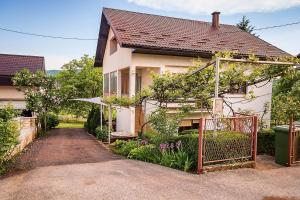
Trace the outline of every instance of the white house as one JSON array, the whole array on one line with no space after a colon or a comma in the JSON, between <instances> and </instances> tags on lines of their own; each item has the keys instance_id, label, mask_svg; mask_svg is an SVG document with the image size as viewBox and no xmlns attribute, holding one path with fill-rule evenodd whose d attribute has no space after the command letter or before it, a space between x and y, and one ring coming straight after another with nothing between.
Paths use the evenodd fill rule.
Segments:
<instances>
[{"instance_id":1,"label":"white house","mask_svg":"<svg viewBox=\"0 0 300 200\"><path fill-rule=\"evenodd\" d=\"M102 14L100 29L96 54L95 67L103 67L104 81L103 95L134 96L136 92L151 84L151 73L156 73L161 74L167 71L178 73L186 72L188 67L192 66L195 59L201 59L204 63L210 61L215 52L222 51L231 51L238 52L238 56L246 56L250 54L254 54L260 58L264 58L268 56L290 56L289 54L266 42L261 39L239 29L232 25L219 24L219 12L212 13L212 22L206 22L195 20L182 19L127 11L114 9L104 8ZM249 88L239 90L227 95L228 101L232 102L234 109L248 110L260 114L264 109L264 104L268 102L271 103L272 83L269 83L264 86L259 88L253 87L254 94L258 97L253 101L248 101L244 98ZM141 108L132 107L128 108L123 108L117 111L117 131L124 131L132 133L137 133L141 126L142 116ZM199 120L199 112L193 112L189 118ZM229 109L224 104L224 115L230 114ZM152 111L151 104L147 105L146 114ZM267 113L265 117L266 122L270 119L270 113Z\"/></svg>"}]
</instances>

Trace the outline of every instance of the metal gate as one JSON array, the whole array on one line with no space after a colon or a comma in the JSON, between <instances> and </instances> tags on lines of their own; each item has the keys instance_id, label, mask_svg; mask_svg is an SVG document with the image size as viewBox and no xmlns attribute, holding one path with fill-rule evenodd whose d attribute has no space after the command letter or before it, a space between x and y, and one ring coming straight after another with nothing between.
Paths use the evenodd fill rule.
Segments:
<instances>
[{"instance_id":1,"label":"metal gate","mask_svg":"<svg viewBox=\"0 0 300 200\"><path fill-rule=\"evenodd\" d=\"M289 157L288 162L288 166L290 166L299 162L300 162L300 124L298 127L294 122L292 114L290 118L289 128L289 132L288 147L288 151Z\"/></svg>"},{"instance_id":2,"label":"metal gate","mask_svg":"<svg viewBox=\"0 0 300 200\"><path fill-rule=\"evenodd\" d=\"M256 158L257 140L257 116L249 116L245 117L232 117L226 118L200 119L199 126L199 141L198 164L198 173L202 173L205 166L209 166L244 163L247 161L253 162L253 165L255 165Z\"/></svg>"}]
</instances>

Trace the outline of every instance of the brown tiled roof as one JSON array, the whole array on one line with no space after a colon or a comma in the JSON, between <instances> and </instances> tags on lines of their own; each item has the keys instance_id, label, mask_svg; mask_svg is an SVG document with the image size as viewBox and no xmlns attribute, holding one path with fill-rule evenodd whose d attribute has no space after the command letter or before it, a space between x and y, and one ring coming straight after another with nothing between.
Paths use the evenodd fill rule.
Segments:
<instances>
[{"instance_id":1,"label":"brown tiled roof","mask_svg":"<svg viewBox=\"0 0 300 200\"><path fill-rule=\"evenodd\" d=\"M24 68L25 68L29 69L32 73L38 70L45 70L44 57L33 56L17 55L4 54L0 54L0 75L5 76L12 76L17 72Z\"/></svg>"},{"instance_id":2,"label":"brown tiled roof","mask_svg":"<svg viewBox=\"0 0 300 200\"><path fill-rule=\"evenodd\" d=\"M259 38L239 29L237 26L221 24L219 28L213 28L211 23L207 22L154 15L127 11L114 9L104 8L102 16L95 65L102 63L109 27L111 27L116 37L119 44L123 47L133 48L138 52L155 52L180 55L199 56L210 56L219 51L233 51L239 54L245 55L254 54L261 57L276 56L291 56L291 55Z\"/></svg>"}]
</instances>

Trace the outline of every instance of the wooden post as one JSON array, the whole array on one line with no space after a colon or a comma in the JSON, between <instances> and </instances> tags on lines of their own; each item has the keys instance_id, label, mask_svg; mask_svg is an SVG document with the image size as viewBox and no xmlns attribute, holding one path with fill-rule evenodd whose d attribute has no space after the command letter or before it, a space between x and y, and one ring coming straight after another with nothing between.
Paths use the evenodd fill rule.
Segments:
<instances>
[{"instance_id":1,"label":"wooden post","mask_svg":"<svg viewBox=\"0 0 300 200\"><path fill-rule=\"evenodd\" d=\"M198 131L199 135L198 140L198 174L204 173L203 172L203 136L205 120L204 118L200 118L199 123Z\"/></svg>"},{"instance_id":2,"label":"wooden post","mask_svg":"<svg viewBox=\"0 0 300 200\"><path fill-rule=\"evenodd\" d=\"M287 166L290 167L292 164L292 159L293 155L292 154L293 138L292 139L293 135L293 116L291 113L290 118L289 125L288 140L288 162Z\"/></svg>"},{"instance_id":3,"label":"wooden post","mask_svg":"<svg viewBox=\"0 0 300 200\"><path fill-rule=\"evenodd\" d=\"M254 167L256 166L256 162L257 148L257 139L258 123L258 118L259 117L255 116L253 118L253 147L252 158L254 162Z\"/></svg>"}]
</instances>

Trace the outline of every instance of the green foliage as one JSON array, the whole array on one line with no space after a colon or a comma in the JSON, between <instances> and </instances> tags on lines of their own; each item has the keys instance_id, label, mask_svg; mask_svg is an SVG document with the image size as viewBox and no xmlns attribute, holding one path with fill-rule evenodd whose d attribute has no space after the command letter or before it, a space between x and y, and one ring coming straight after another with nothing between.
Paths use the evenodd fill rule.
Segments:
<instances>
[{"instance_id":1,"label":"green foliage","mask_svg":"<svg viewBox=\"0 0 300 200\"><path fill-rule=\"evenodd\" d=\"M151 144L148 145L140 146L131 150L128 156L128 158L133 159L135 159L147 162L155 163L159 163L161 158L161 155L158 149L155 145Z\"/></svg>"},{"instance_id":2,"label":"green foliage","mask_svg":"<svg viewBox=\"0 0 300 200\"><path fill-rule=\"evenodd\" d=\"M163 153L162 154L161 162L160 163L161 165L173 168L182 170L186 172L190 170L193 163L193 161L191 160L186 152L180 149L181 150L175 151L167 151Z\"/></svg>"},{"instance_id":3,"label":"green foliage","mask_svg":"<svg viewBox=\"0 0 300 200\"><path fill-rule=\"evenodd\" d=\"M133 140L127 141L120 140L116 140L111 146L112 146L112 150L116 153L123 156L127 157L131 151L132 150L138 147L138 142Z\"/></svg>"},{"instance_id":4,"label":"green foliage","mask_svg":"<svg viewBox=\"0 0 300 200\"><path fill-rule=\"evenodd\" d=\"M92 108L92 104L84 102L77 101L71 100L77 98L88 98L97 97L102 95L102 68L94 68L94 58L89 57L88 55L84 55L81 59L77 60L73 60L62 67L63 70L57 74L57 79L59 83L60 87L60 93L63 98L62 107L65 112L79 116L85 117Z\"/></svg>"},{"instance_id":5,"label":"green foliage","mask_svg":"<svg viewBox=\"0 0 300 200\"><path fill-rule=\"evenodd\" d=\"M39 121L48 122L45 118L50 111L56 113L59 111L62 100L60 93L59 87L55 77L53 76L48 76L42 71L37 71L36 73L32 73L26 68L19 72L14 76L13 81L14 85L20 90L24 91L27 109L33 111L37 114ZM44 123L43 128L48 127Z\"/></svg>"},{"instance_id":6,"label":"green foliage","mask_svg":"<svg viewBox=\"0 0 300 200\"><path fill-rule=\"evenodd\" d=\"M57 114L53 113L47 113L46 116L43 116L39 119L41 120L40 123L43 130L49 130L56 127L56 125L57 127L59 123L59 119ZM46 126L47 126L45 129L45 122L44 124L43 120L46 119Z\"/></svg>"},{"instance_id":7,"label":"green foliage","mask_svg":"<svg viewBox=\"0 0 300 200\"><path fill-rule=\"evenodd\" d=\"M300 118L300 108L299 104L300 98L300 72L296 70L290 70L285 76L276 81L275 82L273 87L272 110L272 121L273 125L288 124L290 115L293 114L295 120L299 120Z\"/></svg>"},{"instance_id":8,"label":"green foliage","mask_svg":"<svg viewBox=\"0 0 300 200\"><path fill-rule=\"evenodd\" d=\"M184 130L180 132L179 131L179 135L193 134L198 134L198 129L186 129L188 130Z\"/></svg>"},{"instance_id":9,"label":"green foliage","mask_svg":"<svg viewBox=\"0 0 300 200\"><path fill-rule=\"evenodd\" d=\"M149 120L153 129L163 135L169 136L173 135L177 135L180 123L180 122L184 116L185 116L186 112L182 112L178 114L174 115L168 115L167 113L167 109L159 108L159 109L152 113L151 114L149 118Z\"/></svg>"},{"instance_id":10,"label":"green foliage","mask_svg":"<svg viewBox=\"0 0 300 200\"><path fill-rule=\"evenodd\" d=\"M103 126L101 131L101 127L99 126L98 126L95 131L96 135L96 137L97 139L102 141L106 141L108 140L109 130L107 126Z\"/></svg>"},{"instance_id":11,"label":"green foliage","mask_svg":"<svg viewBox=\"0 0 300 200\"><path fill-rule=\"evenodd\" d=\"M15 116L15 112L12 110L11 106L7 106L0 109L0 174L2 174L5 170L5 164L10 157L12 151L14 146L18 144L18 142L19 132L17 123L11 119Z\"/></svg>"},{"instance_id":12,"label":"green foliage","mask_svg":"<svg viewBox=\"0 0 300 200\"><path fill-rule=\"evenodd\" d=\"M271 129L264 129L266 130L261 130L258 132L257 149L258 154L265 154L272 155L272 157L275 153L275 131Z\"/></svg>"},{"instance_id":13,"label":"green foliage","mask_svg":"<svg viewBox=\"0 0 300 200\"><path fill-rule=\"evenodd\" d=\"M255 27L250 25L250 20L246 18L248 17L244 16L243 16L241 21L237 24L235 25L242 30L243 30L251 34L255 35L255 33L253 33L253 32L255 28Z\"/></svg>"},{"instance_id":14,"label":"green foliage","mask_svg":"<svg viewBox=\"0 0 300 200\"><path fill-rule=\"evenodd\" d=\"M92 108L89 113L88 115L87 122L86 122L84 127L88 130L88 132L95 135L96 128L100 125L100 109L97 107L92 107Z\"/></svg>"},{"instance_id":15,"label":"green foliage","mask_svg":"<svg viewBox=\"0 0 300 200\"><path fill-rule=\"evenodd\" d=\"M0 107L0 119L1 119L5 122L9 121L10 120L14 117L16 117L19 113L19 111L15 110L12 105L9 104L9 105L2 107Z\"/></svg>"}]
</instances>

